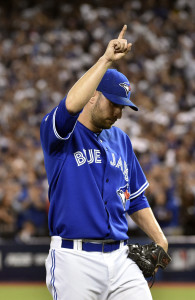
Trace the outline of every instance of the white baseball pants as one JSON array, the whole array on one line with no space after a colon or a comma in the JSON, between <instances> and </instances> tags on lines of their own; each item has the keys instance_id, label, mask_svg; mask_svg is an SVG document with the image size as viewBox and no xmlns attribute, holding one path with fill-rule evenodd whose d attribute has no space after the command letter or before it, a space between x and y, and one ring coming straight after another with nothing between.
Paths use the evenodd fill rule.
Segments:
<instances>
[{"instance_id":1,"label":"white baseball pants","mask_svg":"<svg viewBox=\"0 0 195 300\"><path fill-rule=\"evenodd\" d=\"M53 300L144 300L153 300L147 282L138 267L131 259L127 258L128 252L128 247L126 246L112 252L107 253L97 252L88 252L80 250L61 248L60 243L53 241L46 261L46 283L49 290L53 297Z\"/></svg>"}]
</instances>

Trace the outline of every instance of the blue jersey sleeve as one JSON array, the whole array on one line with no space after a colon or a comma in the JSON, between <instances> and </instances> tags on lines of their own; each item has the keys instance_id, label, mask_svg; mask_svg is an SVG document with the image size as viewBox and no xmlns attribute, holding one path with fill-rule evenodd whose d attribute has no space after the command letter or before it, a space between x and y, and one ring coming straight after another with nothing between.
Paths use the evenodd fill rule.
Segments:
<instances>
[{"instance_id":1,"label":"blue jersey sleeve","mask_svg":"<svg viewBox=\"0 0 195 300\"><path fill-rule=\"evenodd\" d=\"M132 158L132 165L130 177L130 192L131 190L130 200L131 200L142 194L144 190L148 187L149 184L141 167L134 152L133 151Z\"/></svg>"},{"instance_id":2,"label":"blue jersey sleeve","mask_svg":"<svg viewBox=\"0 0 195 300\"><path fill-rule=\"evenodd\" d=\"M66 106L66 96L60 103L57 109L56 110L55 117L55 121L54 128L56 132L56 136L57 135L61 138L63 138L68 139L74 129L74 127L80 113L80 112L74 115L72 115L67 111Z\"/></svg>"},{"instance_id":3,"label":"blue jersey sleeve","mask_svg":"<svg viewBox=\"0 0 195 300\"><path fill-rule=\"evenodd\" d=\"M131 202L130 209L127 211L129 215L130 215L137 211L145 208L150 207L150 206L146 197L144 194L144 193L143 191L140 195L132 199Z\"/></svg>"},{"instance_id":4,"label":"blue jersey sleeve","mask_svg":"<svg viewBox=\"0 0 195 300\"><path fill-rule=\"evenodd\" d=\"M51 154L55 152L56 154L59 152L60 146L64 144L64 141L68 140L74 130L78 117L80 113L80 112L75 115L71 115L67 110L65 105L66 97L60 102L60 104L44 117L42 121L40 130L41 142L44 151Z\"/></svg>"},{"instance_id":5,"label":"blue jersey sleeve","mask_svg":"<svg viewBox=\"0 0 195 300\"><path fill-rule=\"evenodd\" d=\"M130 143L128 148L129 150L129 160L130 170L129 177L130 195L129 200L131 200L127 203L126 210L129 214L135 213L134 212L150 206L144 194L145 189L149 186L149 184L143 171L135 154L133 150L132 145L130 140L128 140Z\"/></svg>"}]
</instances>

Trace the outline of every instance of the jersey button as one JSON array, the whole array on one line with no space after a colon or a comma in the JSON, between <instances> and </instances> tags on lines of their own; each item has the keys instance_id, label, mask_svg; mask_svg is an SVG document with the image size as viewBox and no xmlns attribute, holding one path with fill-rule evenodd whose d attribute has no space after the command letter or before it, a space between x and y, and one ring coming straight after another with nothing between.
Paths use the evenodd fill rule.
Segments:
<instances>
[{"instance_id":1,"label":"jersey button","mask_svg":"<svg viewBox=\"0 0 195 300\"><path fill-rule=\"evenodd\" d=\"M107 201L105 201L105 205L107 205Z\"/></svg>"},{"instance_id":2,"label":"jersey button","mask_svg":"<svg viewBox=\"0 0 195 300\"><path fill-rule=\"evenodd\" d=\"M101 138L100 140L101 144L103 142Z\"/></svg>"},{"instance_id":3,"label":"jersey button","mask_svg":"<svg viewBox=\"0 0 195 300\"><path fill-rule=\"evenodd\" d=\"M106 180L107 184L109 181L108 177Z\"/></svg>"}]
</instances>

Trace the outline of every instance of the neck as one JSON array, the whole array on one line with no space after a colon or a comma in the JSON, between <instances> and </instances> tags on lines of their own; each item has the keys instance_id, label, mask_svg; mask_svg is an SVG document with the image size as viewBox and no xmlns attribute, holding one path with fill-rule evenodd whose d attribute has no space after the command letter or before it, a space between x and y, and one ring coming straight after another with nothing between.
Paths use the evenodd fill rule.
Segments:
<instances>
[{"instance_id":1,"label":"neck","mask_svg":"<svg viewBox=\"0 0 195 300\"><path fill-rule=\"evenodd\" d=\"M93 123L90 121L89 114L83 110L81 114L79 116L78 121L82 124L87 128L93 132L95 133L99 133L103 130L99 128L98 129L95 125L94 127Z\"/></svg>"}]
</instances>

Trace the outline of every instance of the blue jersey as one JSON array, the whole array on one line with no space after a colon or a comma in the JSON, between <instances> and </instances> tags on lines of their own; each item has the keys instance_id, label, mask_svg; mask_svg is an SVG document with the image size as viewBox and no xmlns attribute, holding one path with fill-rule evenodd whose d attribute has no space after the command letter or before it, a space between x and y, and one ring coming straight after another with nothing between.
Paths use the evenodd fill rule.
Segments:
<instances>
[{"instance_id":1,"label":"blue jersey","mask_svg":"<svg viewBox=\"0 0 195 300\"><path fill-rule=\"evenodd\" d=\"M148 185L146 178L134 153L132 147L129 137L121 130L113 126L109 129L103 130L100 134L96 134L87 128L78 121L79 114L72 116L66 109L65 102L66 98L61 101L59 105L43 118L41 125L41 141L44 154L44 160L49 186L49 195L50 205L48 218L50 235L55 235L70 239L104 239L123 240L128 239L127 233L128 227L125 215L127 211L130 214L138 210L145 208L149 206L147 199L144 195L144 191Z\"/></svg>"}]
</instances>

